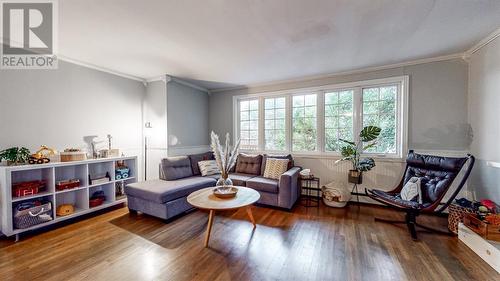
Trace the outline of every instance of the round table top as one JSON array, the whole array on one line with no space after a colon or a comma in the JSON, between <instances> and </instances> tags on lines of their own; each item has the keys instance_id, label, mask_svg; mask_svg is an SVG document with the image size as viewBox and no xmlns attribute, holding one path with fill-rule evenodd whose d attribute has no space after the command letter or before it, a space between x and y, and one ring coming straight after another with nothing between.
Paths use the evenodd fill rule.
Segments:
<instances>
[{"instance_id":1,"label":"round table top","mask_svg":"<svg viewBox=\"0 0 500 281\"><path fill-rule=\"evenodd\" d=\"M199 190L192 193L187 197L187 202L194 206L201 209L212 210L225 210L236 209L250 205L256 202L260 199L260 194L253 189L248 188L240 186L235 186L238 190L238 192L234 198L224 199L216 197L213 193L213 189L216 187L210 187Z\"/></svg>"}]
</instances>

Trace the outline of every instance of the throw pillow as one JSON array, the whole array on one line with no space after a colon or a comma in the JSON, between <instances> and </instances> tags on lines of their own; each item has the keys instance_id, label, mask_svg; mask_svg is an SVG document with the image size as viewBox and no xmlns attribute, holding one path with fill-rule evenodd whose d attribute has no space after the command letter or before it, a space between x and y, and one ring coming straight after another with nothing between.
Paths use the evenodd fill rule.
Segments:
<instances>
[{"instance_id":1,"label":"throw pillow","mask_svg":"<svg viewBox=\"0 0 500 281\"><path fill-rule=\"evenodd\" d=\"M266 163L266 165L263 177L273 179L279 180L282 174L286 172L288 170L288 166L289 160L287 159L281 159L267 158Z\"/></svg>"},{"instance_id":2,"label":"throw pillow","mask_svg":"<svg viewBox=\"0 0 500 281\"><path fill-rule=\"evenodd\" d=\"M263 155L251 155L243 154L243 153L238 155L236 166L236 173L242 173L247 174L260 175L261 170L262 156Z\"/></svg>"},{"instance_id":3,"label":"throw pillow","mask_svg":"<svg viewBox=\"0 0 500 281\"><path fill-rule=\"evenodd\" d=\"M199 168L198 162L200 161L213 160L215 159L213 153L214 152L208 152L204 153L191 155L188 156L191 162L192 170L194 175L199 175L201 174Z\"/></svg>"},{"instance_id":4,"label":"throw pillow","mask_svg":"<svg viewBox=\"0 0 500 281\"><path fill-rule=\"evenodd\" d=\"M160 179L170 181L188 177L193 176L190 160L187 156L180 156L178 157L168 157L161 160L160 167Z\"/></svg>"},{"instance_id":5,"label":"throw pillow","mask_svg":"<svg viewBox=\"0 0 500 281\"><path fill-rule=\"evenodd\" d=\"M198 164L200 172L202 176L207 176L211 175L220 174L220 171L215 160L207 160L203 161L199 161Z\"/></svg>"},{"instance_id":6,"label":"throw pillow","mask_svg":"<svg viewBox=\"0 0 500 281\"><path fill-rule=\"evenodd\" d=\"M408 181L404 186L401 191L400 195L402 200L419 202L419 204L422 204L421 182L420 178L414 177L413 177L408 180Z\"/></svg>"},{"instance_id":7,"label":"throw pillow","mask_svg":"<svg viewBox=\"0 0 500 281\"><path fill-rule=\"evenodd\" d=\"M291 154L285 155L280 155L272 154L274 155L268 154L264 154L262 159L261 172L262 177L264 174L266 164L266 160L269 158L282 159L288 159L289 161L288 165L288 169L291 169L294 165L294 163L293 158Z\"/></svg>"}]
</instances>

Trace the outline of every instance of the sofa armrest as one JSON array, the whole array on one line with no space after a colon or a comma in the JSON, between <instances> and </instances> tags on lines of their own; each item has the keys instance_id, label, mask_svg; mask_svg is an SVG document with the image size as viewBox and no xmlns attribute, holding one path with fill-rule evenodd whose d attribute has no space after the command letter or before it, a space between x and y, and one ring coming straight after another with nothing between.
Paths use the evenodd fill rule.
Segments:
<instances>
[{"instance_id":1,"label":"sofa armrest","mask_svg":"<svg viewBox=\"0 0 500 281\"><path fill-rule=\"evenodd\" d=\"M298 167L293 167L281 175L279 182L278 206L288 209L291 209L299 197L300 193L299 186L299 174L302 168Z\"/></svg>"}]
</instances>

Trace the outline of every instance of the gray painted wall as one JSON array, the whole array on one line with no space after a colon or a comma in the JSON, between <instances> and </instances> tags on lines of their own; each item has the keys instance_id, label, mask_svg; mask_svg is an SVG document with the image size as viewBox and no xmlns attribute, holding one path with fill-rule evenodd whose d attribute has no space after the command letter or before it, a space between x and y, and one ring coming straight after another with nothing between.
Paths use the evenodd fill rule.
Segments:
<instances>
[{"instance_id":1,"label":"gray painted wall","mask_svg":"<svg viewBox=\"0 0 500 281\"><path fill-rule=\"evenodd\" d=\"M410 79L409 102L409 148L425 150L467 150L470 144L469 127L467 117L467 96L468 66L465 61L459 59L401 67L378 71L332 77L306 81L285 83L253 88L214 93L210 96L209 105L209 128L220 134L228 132L233 133L232 116L232 96L255 93L342 83L404 75L409 75Z\"/></svg>"},{"instance_id":2,"label":"gray painted wall","mask_svg":"<svg viewBox=\"0 0 500 281\"><path fill-rule=\"evenodd\" d=\"M112 134L115 146L127 154L141 156L142 137L142 102L145 92L145 87L141 82L124 78L107 73L65 62L59 60L59 68L55 70L0 70L0 148L5 148L13 146L25 146L32 150L36 149L43 144L53 147L59 150L69 147L87 148L83 136L96 135L105 140L107 134Z\"/></svg>"},{"instance_id":3,"label":"gray painted wall","mask_svg":"<svg viewBox=\"0 0 500 281\"><path fill-rule=\"evenodd\" d=\"M168 140L169 152L179 148L202 146L207 146L209 143L209 125L208 121L209 111L209 99L207 93L179 83L173 80L167 83L167 116Z\"/></svg>"},{"instance_id":4,"label":"gray painted wall","mask_svg":"<svg viewBox=\"0 0 500 281\"><path fill-rule=\"evenodd\" d=\"M500 169L487 165L488 161L500 163L500 148L499 144L500 134L499 109L500 109L500 38L497 38L473 54L470 59L469 78L469 118L472 128L474 136L471 146L471 151L477 158L476 167L473 172L469 185L469 189L474 192L476 199L488 198L498 203L500 202Z\"/></svg>"}]
</instances>

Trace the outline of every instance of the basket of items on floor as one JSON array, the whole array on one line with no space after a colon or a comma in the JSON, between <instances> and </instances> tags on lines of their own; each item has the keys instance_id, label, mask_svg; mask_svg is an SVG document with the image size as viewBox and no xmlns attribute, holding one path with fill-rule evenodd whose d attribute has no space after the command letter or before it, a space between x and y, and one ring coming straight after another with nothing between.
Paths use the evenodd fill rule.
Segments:
<instances>
[{"instance_id":1,"label":"basket of items on floor","mask_svg":"<svg viewBox=\"0 0 500 281\"><path fill-rule=\"evenodd\" d=\"M496 203L490 200L486 199L478 201L471 201L465 198L456 199L455 202L448 207L449 214L448 219L448 226L449 230L458 235L458 224L462 223L467 227L486 239L496 241L500 241L500 208Z\"/></svg>"},{"instance_id":2,"label":"basket of items on floor","mask_svg":"<svg viewBox=\"0 0 500 281\"><path fill-rule=\"evenodd\" d=\"M344 183L336 181L332 181L326 185L321 187L323 201L325 205L332 207L341 208L345 207L351 197L351 194L347 185Z\"/></svg>"}]
</instances>

